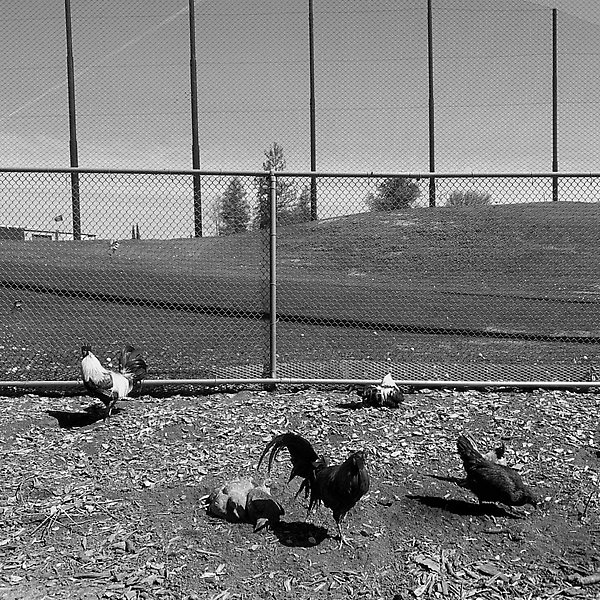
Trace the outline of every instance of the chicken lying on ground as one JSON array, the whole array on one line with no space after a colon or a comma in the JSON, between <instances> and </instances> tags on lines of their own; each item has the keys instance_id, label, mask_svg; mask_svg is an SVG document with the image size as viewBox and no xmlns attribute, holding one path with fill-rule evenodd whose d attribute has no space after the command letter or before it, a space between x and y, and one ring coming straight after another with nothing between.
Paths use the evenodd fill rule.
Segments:
<instances>
[{"instance_id":1,"label":"chicken lying on ground","mask_svg":"<svg viewBox=\"0 0 600 600\"><path fill-rule=\"evenodd\" d=\"M253 488L248 493L246 504L246 510L247 520L254 525L254 532L258 532L268 525L272 528L280 523L280 517L285 514L283 507L271 495L265 482L261 485Z\"/></svg>"},{"instance_id":2,"label":"chicken lying on ground","mask_svg":"<svg viewBox=\"0 0 600 600\"><path fill-rule=\"evenodd\" d=\"M221 486L216 487L208 498L208 511L215 516L226 519L232 522L242 522L246 520L246 510L247 496L249 492L254 486L254 482L249 478L243 478L230 481Z\"/></svg>"},{"instance_id":3,"label":"chicken lying on ground","mask_svg":"<svg viewBox=\"0 0 600 600\"><path fill-rule=\"evenodd\" d=\"M251 478L240 478L216 487L208 497L208 511L213 515L227 520L231 522L248 522L254 525L255 533L268 525L274 528L279 522L281 517L284 513L284 509L271 495L266 482L257 486Z\"/></svg>"},{"instance_id":4,"label":"chicken lying on ground","mask_svg":"<svg viewBox=\"0 0 600 600\"><path fill-rule=\"evenodd\" d=\"M99 398L106 406L104 421L110 418L111 413L117 401L128 396L145 377L147 373L147 365L140 352L127 343L120 351L118 356L119 372L112 371L103 367L98 359L91 351L91 345L82 345L82 351L81 370L84 386L92 396Z\"/></svg>"},{"instance_id":5,"label":"chicken lying on ground","mask_svg":"<svg viewBox=\"0 0 600 600\"><path fill-rule=\"evenodd\" d=\"M284 447L289 451L292 467L289 482L298 476L303 480L296 495L297 497L303 489L309 500L308 512L322 503L332 511L337 527L341 546L348 542L342 533L341 524L346 515L369 490L370 480L365 464L365 451L354 452L341 464L328 466L325 459L317 454L311 444L301 436L293 433L286 433L275 437L265 448L260 458L258 468L269 451L268 468L270 473L274 459Z\"/></svg>"},{"instance_id":6,"label":"chicken lying on ground","mask_svg":"<svg viewBox=\"0 0 600 600\"><path fill-rule=\"evenodd\" d=\"M378 407L384 407L397 408L404 399L403 393L392 378L391 374L387 374L378 385L368 387L362 392L363 402L366 405Z\"/></svg>"},{"instance_id":7,"label":"chicken lying on ground","mask_svg":"<svg viewBox=\"0 0 600 600\"><path fill-rule=\"evenodd\" d=\"M457 442L457 448L467 476L463 485L476 495L480 503L485 502L500 503L510 506L522 506L528 504L535 507L540 502L532 490L524 484L518 472L511 468L486 459L476 450L471 442L465 435L460 435Z\"/></svg>"}]
</instances>

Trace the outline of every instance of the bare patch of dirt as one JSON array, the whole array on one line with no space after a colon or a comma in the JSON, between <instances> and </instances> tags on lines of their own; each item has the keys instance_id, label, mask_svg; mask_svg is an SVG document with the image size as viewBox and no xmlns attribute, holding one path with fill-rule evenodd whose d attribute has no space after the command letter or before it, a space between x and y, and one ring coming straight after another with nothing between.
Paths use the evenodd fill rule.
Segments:
<instances>
[{"instance_id":1,"label":"bare patch of dirt","mask_svg":"<svg viewBox=\"0 0 600 600\"><path fill-rule=\"evenodd\" d=\"M0 397L3 409L0 414L0 598L177 598L217 600L267 598L597 598L600 585L586 583L581 578L600 571L600 524L598 395L563 392L507 393L427 391L407 395L400 409L355 408L355 394L311 389L300 391L222 393L200 397L143 398L121 403L108 428L88 398ZM238 476L267 477L255 470L262 449L274 434L290 430L302 434L333 462L343 460L352 449L369 448L372 486L345 523L353 546L339 549L333 520L327 508L307 517L305 500L294 497L299 483L287 483L290 467L285 455L274 464L272 492L286 508L282 524L276 530L253 533L251 525L230 523L207 515L201 499L217 484ZM463 475L455 449L456 437L467 430L484 449L504 439L508 460L546 500L538 510L507 510L498 506L479 506L469 492L442 478Z\"/></svg>"}]
</instances>

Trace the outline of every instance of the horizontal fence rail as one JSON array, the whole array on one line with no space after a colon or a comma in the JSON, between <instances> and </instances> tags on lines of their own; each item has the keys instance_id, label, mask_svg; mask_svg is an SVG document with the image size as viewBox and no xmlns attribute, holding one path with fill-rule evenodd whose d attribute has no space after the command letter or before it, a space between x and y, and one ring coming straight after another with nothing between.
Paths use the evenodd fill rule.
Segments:
<instances>
[{"instance_id":1,"label":"horizontal fence rail","mask_svg":"<svg viewBox=\"0 0 600 600\"><path fill-rule=\"evenodd\" d=\"M600 173L541 172L533 173L348 173L265 171L150 170L22 167L0 169L6 205L0 225L0 310L4 312L0 370L0 384L58 382L63 385L78 379L80 346L88 342L106 366L115 365L115 353L128 341L147 355L151 381L147 385L218 382L284 383L376 381L389 371L397 380L422 385L507 382L594 384L598 359L600 284L598 277ZM82 240L74 236L71 174L77 173ZM197 237L196 203L199 182L202 201L202 237Z\"/></svg>"}]
</instances>

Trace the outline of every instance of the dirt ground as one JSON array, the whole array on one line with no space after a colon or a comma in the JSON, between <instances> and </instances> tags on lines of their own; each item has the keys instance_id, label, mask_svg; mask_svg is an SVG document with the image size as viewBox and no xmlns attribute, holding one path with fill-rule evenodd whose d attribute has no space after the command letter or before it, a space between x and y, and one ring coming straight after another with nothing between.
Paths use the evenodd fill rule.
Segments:
<instances>
[{"instance_id":1,"label":"dirt ground","mask_svg":"<svg viewBox=\"0 0 600 600\"><path fill-rule=\"evenodd\" d=\"M600 585L586 578L600 571L599 395L539 390L531 393L424 390L408 394L398 410L361 407L354 391L305 389L269 393L257 390L186 397L153 398L148 396L121 403L108 428L103 424L95 402L88 397L0 397L0 599L82 598L280 599L289 598L599 598ZM299 482L287 483L290 467L286 452L275 462L271 490L287 511L280 528L253 533L252 525L227 522L207 515L202 500L215 485L239 476L267 477L265 470L255 471L261 451L274 434L286 431L301 433L333 462L342 461L352 449L368 448L371 489L349 516L345 527L353 545L339 549L332 514L324 507L307 518L304 498L294 498ZM507 444L507 459L545 499L540 509L508 511L494 505L481 508L467 490L429 475L461 476L461 466L455 450L457 435L467 430L482 448L490 448L501 439Z\"/></svg>"}]
</instances>

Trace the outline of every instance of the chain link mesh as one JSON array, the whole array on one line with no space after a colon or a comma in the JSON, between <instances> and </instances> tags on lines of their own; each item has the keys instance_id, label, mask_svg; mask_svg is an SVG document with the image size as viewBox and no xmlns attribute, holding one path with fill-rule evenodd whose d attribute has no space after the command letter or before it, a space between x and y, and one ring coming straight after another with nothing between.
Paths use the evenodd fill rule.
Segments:
<instances>
[{"instance_id":1,"label":"chain link mesh","mask_svg":"<svg viewBox=\"0 0 600 600\"><path fill-rule=\"evenodd\" d=\"M553 202L552 177L436 177L436 207L428 207L429 178L316 176L319 219L312 222L306 208L311 177L276 176L278 227L274 238L258 207L268 201L268 177L258 175L202 175L202 193L207 202L204 219L212 224L212 236L193 238L192 175L145 173L80 173L82 241L73 241L69 218L70 173L3 172L4 188L12 190L7 226L0 229L1 299L4 315L3 379L74 378L80 344L91 343L107 358L126 340L149 353L155 375L164 378L263 377L270 369L270 239L277 245L277 340L279 376L313 378L315 373L338 373L334 378L369 378L385 364L401 379L414 378L429 363L435 372L485 379L495 373L531 373L564 372L567 365L584 371L596 361L600 326L597 315L598 285L596 274L598 177L564 177L558 184L559 202ZM36 195L53 199L49 210L29 200Z\"/></svg>"},{"instance_id":2,"label":"chain link mesh","mask_svg":"<svg viewBox=\"0 0 600 600\"><path fill-rule=\"evenodd\" d=\"M491 377L501 365L511 365L524 374L541 377L548 373L548 365L591 365L597 357L599 323L596 311L598 303L596 271L598 178L564 178L559 185L559 202L552 202L552 179L532 177L437 177L436 182L438 208L427 208L429 180L397 179L412 184L393 189L388 178L349 179L325 178L318 181L319 204L322 208L320 221L281 229L278 234L279 268L278 305L281 337L292 345L304 342L305 353L355 364L356 359L388 364L395 373L409 380L424 369L405 367L413 363L447 364L439 370L462 379ZM289 368L297 359L281 343L283 360ZM382 195L398 189L393 210ZM366 366L360 372L365 377L374 371Z\"/></svg>"},{"instance_id":3,"label":"chain link mesh","mask_svg":"<svg viewBox=\"0 0 600 600\"><path fill-rule=\"evenodd\" d=\"M103 358L108 358L127 340L149 353L152 370L162 378L214 378L222 364L261 364L268 360L268 269L268 234L262 231L229 237L221 236L200 240L191 237L193 218L191 209L192 177L179 175L80 174L82 241L73 241L70 217L69 174L4 173L5 186L21 191L12 196L6 227L0 228L0 260L3 275L0 292L6 318L4 322L3 377L72 378L77 375L79 345L90 342ZM203 177L203 188L206 196L223 194L224 177ZM31 198L53 196L52 208L45 208ZM216 215L207 211L206 218L216 224Z\"/></svg>"},{"instance_id":4,"label":"chain link mesh","mask_svg":"<svg viewBox=\"0 0 600 600\"><path fill-rule=\"evenodd\" d=\"M286 0L195 2L192 23L189 0L70 1L74 86L71 116L66 72L67 22L63 3L10 2L3 4L0 109L0 159L3 211L0 221L1 307L4 312L0 373L2 379L72 379L77 373L78 345L90 342L106 360L125 339L148 351L155 377L262 377L269 358L269 243L268 184L262 170L398 173L406 172L515 173L552 170L555 157L561 172L593 172L600 158L597 73L600 67L599 11L562 4L508 0L431 0L431 21L426 0L335 0L300 4ZM403 178L288 175L277 177L278 360L281 377L379 377L388 366L398 378L424 375L482 379L513 373L580 377L597 358L596 216L599 177L469 177ZM192 74L196 74L199 152L202 175L196 191L192 174ZM59 170L75 162L88 168L77 175L80 219L73 212L73 174ZM309 23L314 33L314 85L311 96ZM553 123L553 44L556 40L556 117ZM410 203L394 204L406 193Z\"/></svg>"},{"instance_id":5,"label":"chain link mesh","mask_svg":"<svg viewBox=\"0 0 600 600\"><path fill-rule=\"evenodd\" d=\"M552 3L505 0L431 0L431 37L429 41L427 0L334 0L313 2L316 170L397 172L429 170L429 93L428 44L431 40L433 114L435 137L435 171L507 171L551 170L552 160ZM199 144L202 170L249 170L260 168L263 150L275 140L284 146L289 170L310 169L310 63L308 3L268 0L196 2L194 22L190 25L189 1L134 0L129 2L70 0L73 48L75 112L79 164L91 167L155 169L186 169L191 167L190 29L194 32ZM3 5L3 50L0 61L4 84L0 100L2 131L1 166L67 166L69 159L69 127L65 55L65 17L63 3L32 3L11 1ZM600 18L596 10L561 2L565 9L557 11L557 90L559 162L561 170L590 171L598 164L600 145L590 131L598 131L598 88L594 74L600 67Z\"/></svg>"}]
</instances>

